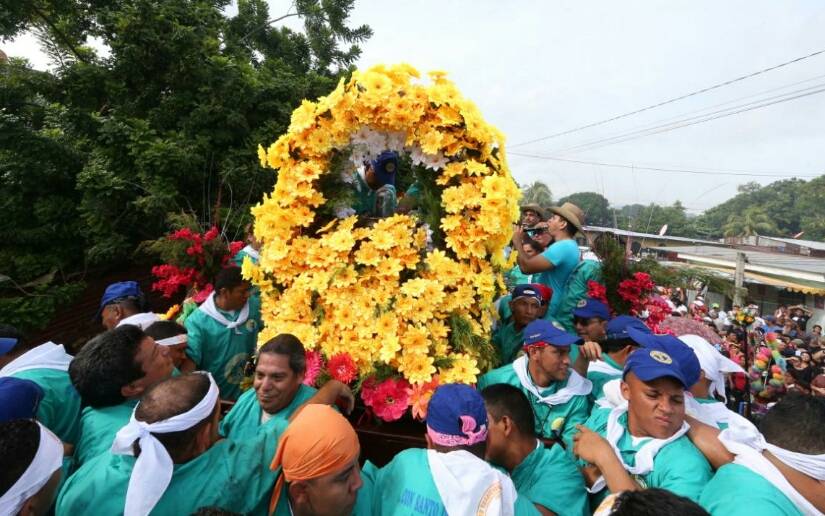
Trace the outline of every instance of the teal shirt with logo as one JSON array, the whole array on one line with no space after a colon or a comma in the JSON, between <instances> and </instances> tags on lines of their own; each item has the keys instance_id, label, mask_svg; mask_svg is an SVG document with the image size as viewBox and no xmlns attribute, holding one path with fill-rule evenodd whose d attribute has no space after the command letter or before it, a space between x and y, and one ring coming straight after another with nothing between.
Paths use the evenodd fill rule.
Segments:
<instances>
[{"instance_id":1,"label":"teal shirt with logo","mask_svg":"<svg viewBox=\"0 0 825 516\"><path fill-rule=\"evenodd\" d=\"M558 444L548 449L541 444L523 460L512 472L511 477L518 493L519 499L524 498L535 504L540 505L560 516L583 516L589 514L588 497L583 477L572 459Z\"/></svg>"},{"instance_id":2,"label":"teal shirt with logo","mask_svg":"<svg viewBox=\"0 0 825 516\"><path fill-rule=\"evenodd\" d=\"M292 401L280 411L272 415L265 423L261 425L262 409L253 388L243 393L221 422L219 433L225 437L236 440L242 440L254 437L262 429L277 424L286 424L295 411L314 395L318 391L315 388L302 384L297 391Z\"/></svg>"},{"instance_id":3,"label":"teal shirt with logo","mask_svg":"<svg viewBox=\"0 0 825 516\"><path fill-rule=\"evenodd\" d=\"M37 419L59 437L65 443L77 444L80 433L81 405L80 397L73 385L67 371L44 368L38 368L16 372L10 376L32 381L39 385L44 391L44 396L40 403L37 413Z\"/></svg>"},{"instance_id":4,"label":"teal shirt with logo","mask_svg":"<svg viewBox=\"0 0 825 516\"><path fill-rule=\"evenodd\" d=\"M685 434L660 449L653 460L653 469L645 475L631 475L644 488L654 487L668 490L697 502L704 488L713 475L710 465L702 454L693 444ZM626 429L616 445L625 464L635 466L635 454L643 446L647 439L634 442L627 428L627 412L617 421ZM607 432L607 424L611 409L596 409L584 425L605 437ZM609 494L609 490L605 488L594 496L590 506L596 506Z\"/></svg>"},{"instance_id":5,"label":"teal shirt with logo","mask_svg":"<svg viewBox=\"0 0 825 516\"><path fill-rule=\"evenodd\" d=\"M240 385L243 379L244 368L246 363L253 354L256 348L257 335L261 327L260 314L260 300L253 295L249 300L249 317L245 323L236 328L229 329L200 309L194 311L185 321L188 334L186 354L195 364L199 370L210 371L220 389L221 399L236 401L242 393ZM230 313L217 309L230 321L236 321L241 311Z\"/></svg>"},{"instance_id":6,"label":"teal shirt with logo","mask_svg":"<svg viewBox=\"0 0 825 516\"><path fill-rule=\"evenodd\" d=\"M769 481L742 465L731 463L721 467L707 484L701 494L699 501L700 505L713 516L802 516L803 514L787 496Z\"/></svg>"},{"instance_id":7,"label":"teal shirt with logo","mask_svg":"<svg viewBox=\"0 0 825 516\"><path fill-rule=\"evenodd\" d=\"M76 445L74 453L75 465L79 467L97 456L109 451L118 431L127 424L138 401L138 399L127 400L120 404L112 406L100 408L87 407L83 409L80 422L80 437Z\"/></svg>"},{"instance_id":8,"label":"teal shirt with logo","mask_svg":"<svg viewBox=\"0 0 825 516\"><path fill-rule=\"evenodd\" d=\"M362 476L371 487L373 494L370 514L374 516L408 516L412 515L435 516L448 516L430 471L426 449L407 449L395 456L392 461L382 468L377 468L368 461L362 471Z\"/></svg>"},{"instance_id":9,"label":"teal shirt with logo","mask_svg":"<svg viewBox=\"0 0 825 516\"><path fill-rule=\"evenodd\" d=\"M498 351L501 364L509 364L515 359L522 348L524 340L523 335L523 330L516 330L514 322L512 320L496 329L492 337L492 342L494 346Z\"/></svg>"},{"instance_id":10,"label":"teal shirt with logo","mask_svg":"<svg viewBox=\"0 0 825 516\"><path fill-rule=\"evenodd\" d=\"M502 383L512 385L522 390L530 401L535 417L535 430L538 435L545 438L561 438L569 449L572 445L572 438L577 431L575 425L582 424L587 420L590 410L590 405L587 395L576 395L564 404L550 406L539 401L534 394L524 388L515 372L512 364L507 365L493 370L481 376L478 381L478 389L481 390L489 385ZM567 386L567 380L560 382L554 382L549 386L539 391L544 396L552 395Z\"/></svg>"}]
</instances>

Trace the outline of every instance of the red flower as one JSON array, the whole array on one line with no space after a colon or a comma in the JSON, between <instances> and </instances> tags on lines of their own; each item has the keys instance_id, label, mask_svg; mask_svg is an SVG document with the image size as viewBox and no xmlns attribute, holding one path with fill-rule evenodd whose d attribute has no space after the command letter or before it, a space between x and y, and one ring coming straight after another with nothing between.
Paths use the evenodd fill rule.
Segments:
<instances>
[{"instance_id":1,"label":"red flower","mask_svg":"<svg viewBox=\"0 0 825 516\"><path fill-rule=\"evenodd\" d=\"M203 236L204 242L208 242L214 239L219 235L219 231L217 227L218 226L212 226Z\"/></svg>"},{"instance_id":2,"label":"red flower","mask_svg":"<svg viewBox=\"0 0 825 516\"><path fill-rule=\"evenodd\" d=\"M194 240L195 234L188 228L184 227L170 234L168 238L171 240L181 240L179 239Z\"/></svg>"},{"instance_id":3,"label":"red flower","mask_svg":"<svg viewBox=\"0 0 825 516\"><path fill-rule=\"evenodd\" d=\"M213 286L210 282L202 288L196 292L193 296L193 301L198 304L199 304L205 301L213 291Z\"/></svg>"},{"instance_id":4,"label":"red flower","mask_svg":"<svg viewBox=\"0 0 825 516\"><path fill-rule=\"evenodd\" d=\"M354 361L348 353L339 353L331 357L328 362L327 367L331 377L345 384L351 383L357 377L357 368Z\"/></svg>"},{"instance_id":5,"label":"red flower","mask_svg":"<svg viewBox=\"0 0 825 516\"><path fill-rule=\"evenodd\" d=\"M364 382L362 389L362 398L367 406L373 410L377 417L385 421L394 421L400 419L406 411L410 403L410 397L412 390L411 385L404 378L391 378L384 381L376 386L372 378Z\"/></svg>"},{"instance_id":6,"label":"red flower","mask_svg":"<svg viewBox=\"0 0 825 516\"><path fill-rule=\"evenodd\" d=\"M244 242L240 241L234 241L229 243L229 255L227 256L233 257L242 249L245 247Z\"/></svg>"},{"instance_id":7,"label":"red flower","mask_svg":"<svg viewBox=\"0 0 825 516\"><path fill-rule=\"evenodd\" d=\"M314 350L306 350L305 353L306 360L305 371L305 376L303 382L303 384L310 386L314 386L316 381L323 366L323 360L320 353Z\"/></svg>"},{"instance_id":8,"label":"red flower","mask_svg":"<svg viewBox=\"0 0 825 516\"><path fill-rule=\"evenodd\" d=\"M607 291L605 286L593 280L589 280L587 283L587 297L593 299L599 300L600 301L610 308L610 306L607 297Z\"/></svg>"}]
</instances>

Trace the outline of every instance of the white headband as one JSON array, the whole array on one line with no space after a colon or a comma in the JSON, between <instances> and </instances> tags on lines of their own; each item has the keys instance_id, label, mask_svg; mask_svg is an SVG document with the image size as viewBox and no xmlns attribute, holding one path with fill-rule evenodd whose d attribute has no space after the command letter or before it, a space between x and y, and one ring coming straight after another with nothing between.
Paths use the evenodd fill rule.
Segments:
<instances>
[{"instance_id":1,"label":"white headband","mask_svg":"<svg viewBox=\"0 0 825 516\"><path fill-rule=\"evenodd\" d=\"M213 413L218 400L219 390L210 373L201 372L209 377L210 385L207 394L197 405L187 412L151 424L136 420L134 410L128 424L119 430L112 445L112 454L133 455L133 443L139 441L140 453L135 462L128 486L124 512L124 516L144 516L149 514L163 495L172 478L174 464L166 448L154 437L153 433L169 433L187 430L198 424Z\"/></svg>"},{"instance_id":2,"label":"white headband","mask_svg":"<svg viewBox=\"0 0 825 516\"><path fill-rule=\"evenodd\" d=\"M34 458L22 475L0 499L0 514L18 514L24 503L38 492L49 480L56 470L62 468L63 452L63 444L54 434L41 424L37 423L40 430L40 441Z\"/></svg>"},{"instance_id":3,"label":"white headband","mask_svg":"<svg viewBox=\"0 0 825 516\"><path fill-rule=\"evenodd\" d=\"M188 338L187 334L182 334L162 339L156 340L155 341L156 344L164 346L171 346L188 342Z\"/></svg>"},{"instance_id":4,"label":"white headband","mask_svg":"<svg viewBox=\"0 0 825 516\"><path fill-rule=\"evenodd\" d=\"M744 369L733 361L724 356L711 345L707 340L700 336L696 335L683 335L678 338L691 348L694 352L699 360L700 366L707 379L711 381L709 390L711 396L718 394L726 399L725 379L724 373L745 373Z\"/></svg>"}]
</instances>

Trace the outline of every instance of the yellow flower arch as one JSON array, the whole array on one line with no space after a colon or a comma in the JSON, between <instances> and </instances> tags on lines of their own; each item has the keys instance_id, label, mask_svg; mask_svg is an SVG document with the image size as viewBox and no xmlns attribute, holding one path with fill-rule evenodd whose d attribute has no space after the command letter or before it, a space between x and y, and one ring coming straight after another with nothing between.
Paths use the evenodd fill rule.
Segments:
<instances>
[{"instance_id":1,"label":"yellow flower arch","mask_svg":"<svg viewBox=\"0 0 825 516\"><path fill-rule=\"evenodd\" d=\"M492 298L503 287L500 271L505 264L503 249L509 242L518 213L519 189L510 175L503 146L504 135L484 121L476 106L464 98L442 72L431 72L427 84L412 66L377 66L341 81L333 92L315 102L305 101L293 112L288 132L267 148L258 147L261 164L279 171L275 190L253 209L255 237L262 243L259 265L244 262L244 274L261 288L264 328L259 337L261 343L280 333L294 333L308 349L318 349L327 357L346 351L353 358L363 376L378 366L389 366L413 384L428 382L436 372L441 382L474 383L483 365L472 344L490 335ZM445 249L428 249L428 233L415 216L398 214L380 220L371 227L356 227L356 216L335 220L310 235L307 228L318 223L315 210L327 201L319 186L319 178L330 172L332 154L366 152L353 160L371 156L393 146L410 154L414 162L430 168L440 189ZM455 321L463 320L471 338L458 339Z\"/></svg>"}]
</instances>

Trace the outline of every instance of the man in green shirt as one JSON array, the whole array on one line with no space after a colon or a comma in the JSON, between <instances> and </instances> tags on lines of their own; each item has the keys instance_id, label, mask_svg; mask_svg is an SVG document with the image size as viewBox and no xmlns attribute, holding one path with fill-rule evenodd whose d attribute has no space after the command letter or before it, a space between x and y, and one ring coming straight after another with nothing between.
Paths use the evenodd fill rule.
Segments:
<instances>
[{"instance_id":1,"label":"man in green shirt","mask_svg":"<svg viewBox=\"0 0 825 516\"><path fill-rule=\"evenodd\" d=\"M489 372L479 378L478 388L482 389L492 384L505 383L520 388L529 399L535 415L535 431L539 437L569 445L576 430L576 425L585 422L589 413L589 402L587 397L592 387L590 382L570 368L570 347L582 343L580 338L555 327L551 322L539 318L525 327L523 346L525 354L512 363Z\"/></svg>"},{"instance_id":2,"label":"man in green shirt","mask_svg":"<svg viewBox=\"0 0 825 516\"><path fill-rule=\"evenodd\" d=\"M149 387L170 377L174 368L166 347L158 345L137 326L124 325L100 334L85 345L69 365L69 375L85 406L80 418L80 436L75 448L75 461L77 466L108 450L118 430L128 421L139 398Z\"/></svg>"},{"instance_id":3,"label":"man in green shirt","mask_svg":"<svg viewBox=\"0 0 825 516\"><path fill-rule=\"evenodd\" d=\"M273 424L278 419L285 421L289 419L295 411L316 393L317 389L303 384L306 367L305 349L299 340L291 334L280 334L267 342L260 348L256 359L253 388L242 395L222 421L220 427L220 434L229 438L240 440L252 437L262 428Z\"/></svg>"},{"instance_id":4,"label":"man in green shirt","mask_svg":"<svg viewBox=\"0 0 825 516\"><path fill-rule=\"evenodd\" d=\"M186 373L197 369L211 372L220 387L222 399L236 401L242 393L241 385L244 375L244 367L255 351L257 335L262 326L260 318L260 300L256 297L250 297L250 282L244 279L238 267L227 267L218 273L214 282L214 292L185 320L188 336L186 353L187 358L180 369Z\"/></svg>"},{"instance_id":5,"label":"man in green shirt","mask_svg":"<svg viewBox=\"0 0 825 516\"><path fill-rule=\"evenodd\" d=\"M49 342L34 347L22 334L13 327L0 324L0 377L11 377L33 381L42 389L44 394L37 411L37 419L59 437L65 443L76 444L79 437L81 408L80 397L71 383L68 372L72 357L67 354L63 346Z\"/></svg>"},{"instance_id":6,"label":"man in green shirt","mask_svg":"<svg viewBox=\"0 0 825 516\"><path fill-rule=\"evenodd\" d=\"M512 313L512 318L505 324L496 329L492 337L492 342L498 351L501 364L509 364L515 359L523 344L523 331L526 326L538 318L542 303L541 293L531 284L518 285L513 289L511 299L508 304Z\"/></svg>"},{"instance_id":7,"label":"man in green shirt","mask_svg":"<svg viewBox=\"0 0 825 516\"><path fill-rule=\"evenodd\" d=\"M597 409L575 437L574 454L584 461L583 473L594 495L590 505L595 506L611 492L659 487L696 501L712 475L710 466L704 456L691 442L686 434L689 428L685 420L685 390L695 383L699 375L698 361L690 348L674 337L639 334L636 330L630 328L629 333L635 340L645 342L644 347L630 355L624 369L624 379L621 385L622 394L628 403L613 409Z\"/></svg>"},{"instance_id":8,"label":"man in green shirt","mask_svg":"<svg viewBox=\"0 0 825 516\"><path fill-rule=\"evenodd\" d=\"M504 468L509 472L520 498L525 498L534 504L535 510L545 516L549 514L580 516L589 514L587 493L582 476L575 464L560 446L547 447L535 437L534 416L528 400L519 388L505 384L496 384L485 388L481 393L488 413L489 425L486 458L493 464Z\"/></svg>"}]
</instances>

